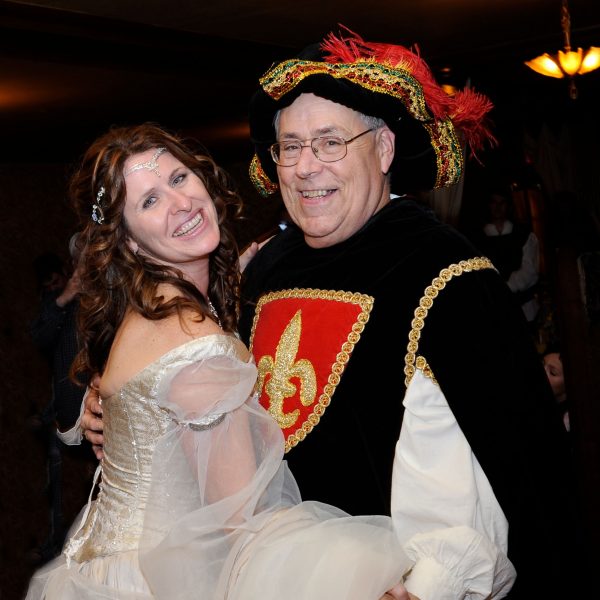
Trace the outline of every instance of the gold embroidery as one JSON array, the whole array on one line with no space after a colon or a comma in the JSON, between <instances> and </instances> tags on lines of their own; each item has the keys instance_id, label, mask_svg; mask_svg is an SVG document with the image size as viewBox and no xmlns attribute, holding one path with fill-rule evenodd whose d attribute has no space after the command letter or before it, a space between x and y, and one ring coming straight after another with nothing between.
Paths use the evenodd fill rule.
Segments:
<instances>
[{"instance_id":1,"label":"gold embroidery","mask_svg":"<svg viewBox=\"0 0 600 600\"><path fill-rule=\"evenodd\" d=\"M280 63L271 69L259 80L264 91L276 101L292 90L306 78L315 75L327 75L336 79L346 79L355 84L374 92L385 94L400 99L414 118L420 121L430 121L432 117L427 108L422 87L408 69L408 64L393 65L376 62L375 59L366 59L350 63L337 63L315 62L298 59L291 59Z\"/></svg>"},{"instance_id":2,"label":"gold embroidery","mask_svg":"<svg viewBox=\"0 0 600 600\"><path fill-rule=\"evenodd\" d=\"M450 185L459 181L463 171L464 162L462 149L453 124L449 119L427 123L422 124L428 132L436 155L437 172L436 173L436 180L433 187L438 188Z\"/></svg>"},{"instance_id":3,"label":"gold embroidery","mask_svg":"<svg viewBox=\"0 0 600 600\"><path fill-rule=\"evenodd\" d=\"M411 323L411 330L408 337L407 352L405 356L405 384L407 388L417 368L420 370L436 384L437 382L433 373L425 358L418 354L418 345L428 312L439 293L453 277L457 277L467 272L485 269L496 269L487 257L475 257L458 263L441 270L438 276L433 279L431 285L426 288L417 308L414 312L414 317Z\"/></svg>"},{"instance_id":4,"label":"gold embroidery","mask_svg":"<svg viewBox=\"0 0 600 600\"><path fill-rule=\"evenodd\" d=\"M277 191L279 188L278 184L272 182L263 169L258 157L255 153L251 162L249 169L249 175L252 182L259 192L261 196L265 197Z\"/></svg>"},{"instance_id":5,"label":"gold embroidery","mask_svg":"<svg viewBox=\"0 0 600 600\"><path fill-rule=\"evenodd\" d=\"M264 305L275 300L292 298L305 299L318 299L350 303L358 305L361 311L352 325L352 329L337 356L322 392L307 419L297 430L288 435L285 444L285 453L303 440L319 422L330 402L340 380L341 376L355 346L359 340L372 311L374 298L364 294L341 291L296 288L289 290L283 290L266 294L259 299L255 312L250 338L250 346L252 350L257 323ZM272 411L272 400L269 396L269 412L285 419L296 412L286 414L276 408ZM259 377L262 377L260 384L256 385L260 394L266 372L262 373L260 365L263 360L263 356L259 360ZM268 368L269 363L267 359L264 368ZM283 343L280 339L278 347ZM265 392L269 395L269 391L265 388ZM291 321L286 330L290 327Z\"/></svg>"},{"instance_id":6,"label":"gold embroidery","mask_svg":"<svg viewBox=\"0 0 600 600\"><path fill-rule=\"evenodd\" d=\"M269 412L277 421L281 428L288 428L295 424L301 412L297 409L289 413L283 413L283 401L287 398L294 396L296 392L296 387L290 380L296 376L300 381L300 401L305 406L310 406L315 400L317 384L315 370L309 360L305 359L296 360L301 334L301 313L299 309L283 332L276 349L275 359L268 355L261 357L258 364L258 389L262 390L266 374L271 376L265 387L266 392L270 400Z\"/></svg>"}]
</instances>

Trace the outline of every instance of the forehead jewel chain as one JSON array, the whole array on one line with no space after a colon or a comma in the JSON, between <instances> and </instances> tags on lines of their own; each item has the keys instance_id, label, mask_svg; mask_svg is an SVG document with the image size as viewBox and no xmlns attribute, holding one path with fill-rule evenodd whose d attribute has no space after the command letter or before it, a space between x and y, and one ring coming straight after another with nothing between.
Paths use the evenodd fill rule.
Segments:
<instances>
[{"instance_id":1,"label":"forehead jewel chain","mask_svg":"<svg viewBox=\"0 0 600 600\"><path fill-rule=\"evenodd\" d=\"M101 186L97 194L95 204L93 204L92 213L92 217L93 221L100 225L104 223L104 214L101 205L101 200L105 193L105 189L104 186Z\"/></svg>"},{"instance_id":2,"label":"forehead jewel chain","mask_svg":"<svg viewBox=\"0 0 600 600\"><path fill-rule=\"evenodd\" d=\"M150 160L145 162L136 163L125 172L124 175L126 177L133 172L143 169L147 170L152 171L160 178L160 173L158 167L157 158L167 150L165 147L159 147L155 152Z\"/></svg>"}]
</instances>

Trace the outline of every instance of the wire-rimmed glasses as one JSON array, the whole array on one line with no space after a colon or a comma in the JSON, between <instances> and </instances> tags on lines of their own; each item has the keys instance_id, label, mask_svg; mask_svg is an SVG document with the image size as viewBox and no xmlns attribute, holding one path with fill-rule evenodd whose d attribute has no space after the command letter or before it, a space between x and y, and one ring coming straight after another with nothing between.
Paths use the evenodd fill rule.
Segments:
<instances>
[{"instance_id":1,"label":"wire-rimmed glasses","mask_svg":"<svg viewBox=\"0 0 600 600\"><path fill-rule=\"evenodd\" d=\"M309 140L303 140L291 139L272 144L269 148L273 161L280 166L295 166L299 161L303 147L304 148L310 147L315 156L321 161L327 163L339 161L345 157L347 153L347 145L364 135L376 129L377 128L370 128L347 140L337 136L322 136L313 138ZM303 141L309 143L303 145Z\"/></svg>"}]
</instances>

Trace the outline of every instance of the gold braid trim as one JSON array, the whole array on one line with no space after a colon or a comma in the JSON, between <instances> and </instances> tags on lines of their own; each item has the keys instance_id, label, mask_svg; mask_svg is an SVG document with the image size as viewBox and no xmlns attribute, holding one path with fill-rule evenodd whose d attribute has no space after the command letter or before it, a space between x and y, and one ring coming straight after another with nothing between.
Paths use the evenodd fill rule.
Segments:
<instances>
[{"instance_id":1,"label":"gold braid trim","mask_svg":"<svg viewBox=\"0 0 600 600\"><path fill-rule=\"evenodd\" d=\"M440 292L453 277L457 277L468 272L495 268L491 261L485 257L477 257L462 261L457 264L452 264L448 267L441 270L439 274L425 290L424 294L419 302L419 306L415 309L408 341L404 370L406 388L408 386L417 368L419 369L437 385L435 377L425 358L417 354L420 337L429 309L433 306L433 302Z\"/></svg>"}]
</instances>

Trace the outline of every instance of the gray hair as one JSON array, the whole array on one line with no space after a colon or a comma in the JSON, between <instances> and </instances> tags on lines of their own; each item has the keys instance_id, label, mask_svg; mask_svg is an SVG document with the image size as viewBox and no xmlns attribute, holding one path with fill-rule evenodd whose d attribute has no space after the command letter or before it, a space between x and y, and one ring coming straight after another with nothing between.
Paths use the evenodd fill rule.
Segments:
<instances>
[{"instance_id":1,"label":"gray hair","mask_svg":"<svg viewBox=\"0 0 600 600\"><path fill-rule=\"evenodd\" d=\"M380 118L372 116L366 115L357 111L355 111L368 128L373 129L377 129L387 126L384 120ZM273 124L275 132L276 138L278 137L279 131L280 114L282 109L279 109L275 114L273 120Z\"/></svg>"}]
</instances>

